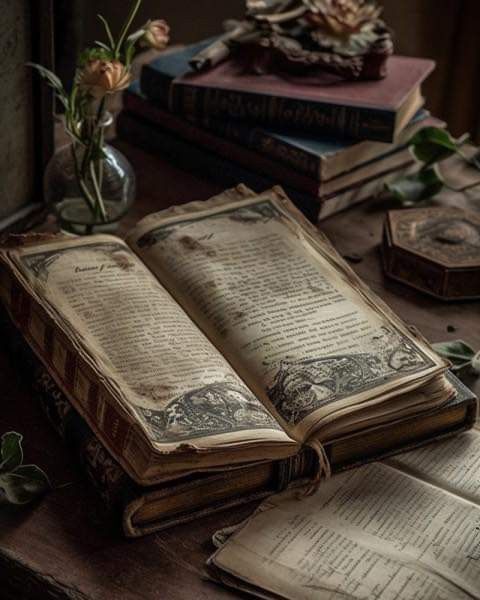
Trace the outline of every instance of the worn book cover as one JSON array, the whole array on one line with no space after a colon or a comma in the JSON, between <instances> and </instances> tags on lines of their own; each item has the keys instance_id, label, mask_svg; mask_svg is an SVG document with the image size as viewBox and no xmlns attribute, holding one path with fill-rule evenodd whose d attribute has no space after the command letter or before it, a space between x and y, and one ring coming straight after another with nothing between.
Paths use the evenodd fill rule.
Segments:
<instances>
[{"instance_id":1,"label":"worn book cover","mask_svg":"<svg viewBox=\"0 0 480 600\"><path fill-rule=\"evenodd\" d=\"M315 482L333 468L326 448L350 436L368 436L372 429L423 417L448 406L457 393L447 376L448 365L417 332L413 332L360 280L323 235L298 212L279 187L257 196L241 185L205 202L179 206L147 217L129 232L125 241L105 234L81 238L37 234L11 238L0 254L0 296L11 319L46 370L111 455L139 486L157 485L195 475L221 473L231 469L262 465L298 456L308 447L316 458ZM368 447L357 446L357 460L368 453ZM426 435L424 430L412 436L411 443Z\"/></svg>"},{"instance_id":2,"label":"worn book cover","mask_svg":"<svg viewBox=\"0 0 480 600\"><path fill-rule=\"evenodd\" d=\"M206 116L242 120L314 133L361 140L368 139L391 143L423 104L420 86L435 67L432 60L394 56L389 59L387 77L379 81L347 82L326 74L324 82L310 82L304 78L284 77L272 74L258 76L247 73L232 60L223 62L211 69L199 73L191 70L188 61L207 43L201 43L157 59L142 69L141 88L148 97L165 103L174 111L201 118Z\"/></svg>"},{"instance_id":3,"label":"worn book cover","mask_svg":"<svg viewBox=\"0 0 480 600\"><path fill-rule=\"evenodd\" d=\"M3 310L0 314L0 330L7 340L9 352L20 376L31 386L34 401L38 401L56 432L60 435L72 455L82 466L96 490L103 504L105 518L129 537L137 537L168 528L180 523L191 521L213 512L230 509L241 504L260 500L291 485L306 481L315 473L316 463L314 452L306 447L300 455L289 459L234 469L227 469L217 474L202 474L151 486L141 486L134 482L93 432L33 353L12 324ZM349 436L325 447L333 472L345 470L416 446L437 438L454 435L471 427L476 418L476 400L473 394L453 376L448 374L457 390L457 396L440 409L384 427L375 427L359 436Z\"/></svg>"},{"instance_id":4,"label":"worn book cover","mask_svg":"<svg viewBox=\"0 0 480 600\"><path fill-rule=\"evenodd\" d=\"M214 152L189 141L170 131L157 125L135 113L124 111L117 118L117 134L123 139L141 148L170 160L183 169L193 172L200 178L206 178L226 186L235 186L240 180L257 192L262 192L278 183L258 168L254 170L245 167L237 161L232 160L229 153ZM369 179L331 196L319 199L317 195L310 194L287 185L282 186L294 203L313 224L338 212L374 196L384 189L384 185L410 173L413 166L394 170L380 178Z\"/></svg>"},{"instance_id":5,"label":"worn book cover","mask_svg":"<svg viewBox=\"0 0 480 600\"><path fill-rule=\"evenodd\" d=\"M359 170L376 161L385 159L404 150L409 139L421 128L431 126L445 127L445 123L433 117L423 108L414 117L405 129L400 134L396 144L389 144L368 141L360 142L324 136L292 133L285 130L262 127L254 123L249 123L228 119L224 120L207 117L201 120L190 119L192 131L203 129L267 157L279 165L276 174L281 173L287 166L291 170L304 175L318 182L328 181L336 178L345 173ZM123 98L124 109L136 115L166 128L171 124L178 133L178 121L185 121L186 117L172 114L160 103L156 103L149 99L142 93L139 82L135 81L124 93ZM190 136L193 142L200 143L201 135L199 130L195 135Z\"/></svg>"},{"instance_id":6,"label":"worn book cover","mask_svg":"<svg viewBox=\"0 0 480 600\"><path fill-rule=\"evenodd\" d=\"M124 95L124 109L130 113L153 124L152 137L159 128L220 156L228 156L229 160L237 163L245 168L267 176L273 181L286 185L308 194L322 202L347 191L353 187L361 186L375 179L386 177L393 172L408 168L414 164L414 159L407 146L398 147L395 152L389 145L377 144L384 147L384 153L375 160L371 160L356 166L347 167L335 177L328 179L321 179L305 174L293 165L287 167L284 161L279 161L275 152L269 154L265 151L272 144L263 146L253 140L247 139L240 143L230 125L222 135L218 135L213 129L201 126L153 104L131 87ZM328 151L328 144L320 150L321 142L317 141L318 160L320 164L329 159L330 153L341 159L341 152ZM421 127L432 125L434 120L426 117L408 128L404 135L411 135ZM274 139L276 144L282 143L282 136L276 135ZM299 152L298 144L291 147L291 153ZM365 142L358 145L367 145L371 142Z\"/></svg>"}]
</instances>

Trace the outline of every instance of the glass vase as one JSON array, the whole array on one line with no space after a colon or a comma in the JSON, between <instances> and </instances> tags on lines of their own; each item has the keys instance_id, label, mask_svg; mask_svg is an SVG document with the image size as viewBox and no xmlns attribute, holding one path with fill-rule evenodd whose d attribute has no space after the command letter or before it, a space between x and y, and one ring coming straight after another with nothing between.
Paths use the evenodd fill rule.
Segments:
<instances>
[{"instance_id":1,"label":"glass vase","mask_svg":"<svg viewBox=\"0 0 480 600\"><path fill-rule=\"evenodd\" d=\"M71 142L59 148L53 155L46 168L44 179L44 191L47 204L55 216L61 229L66 232L81 235L102 232L113 232L117 229L119 221L124 217L134 202L136 189L135 176L133 169L126 157L117 149L106 143L101 143L101 151L95 160L85 160L86 147L75 142ZM108 113L101 126L107 128L113 120Z\"/></svg>"}]
</instances>

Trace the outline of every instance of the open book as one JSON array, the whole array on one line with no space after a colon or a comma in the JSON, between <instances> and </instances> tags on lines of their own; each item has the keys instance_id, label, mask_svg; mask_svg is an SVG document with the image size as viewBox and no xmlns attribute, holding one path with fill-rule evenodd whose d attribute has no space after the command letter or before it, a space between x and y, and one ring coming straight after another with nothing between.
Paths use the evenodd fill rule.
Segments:
<instances>
[{"instance_id":1,"label":"open book","mask_svg":"<svg viewBox=\"0 0 480 600\"><path fill-rule=\"evenodd\" d=\"M338 475L323 484L316 494L298 503L294 489L272 497L263 504L251 518L229 537L226 531L217 532L214 539L220 548L208 561L208 571L215 580L264 598L299 600L356 600L379 598L383 600L430 598L437 600L470 600L480 598L480 431L474 429L457 437L409 452L392 459Z\"/></svg>"},{"instance_id":2,"label":"open book","mask_svg":"<svg viewBox=\"0 0 480 600\"><path fill-rule=\"evenodd\" d=\"M147 217L130 232L125 242L113 236L24 238L2 250L0 257L0 296L15 324L62 390L101 441L136 483L147 485L202 471L217 470L295 456L304 444L315 448L325 464L322 445L347 435L431 411L445 404L455 392L445 375L447 366L418 335L411 332L357 277L322 235L299 213L278 187L258 196L241 186L208 201L174 208Z\"/></svg>"}]
</instances>

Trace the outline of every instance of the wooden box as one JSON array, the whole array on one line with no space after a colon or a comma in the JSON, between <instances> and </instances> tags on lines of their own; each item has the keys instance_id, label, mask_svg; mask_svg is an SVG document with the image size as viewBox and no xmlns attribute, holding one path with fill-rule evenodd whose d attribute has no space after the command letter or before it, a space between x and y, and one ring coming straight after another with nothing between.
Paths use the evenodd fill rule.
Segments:
<instances>
[{"instance_id":1,"label":"wooden box","mask_svg":"<svg viewBox=\"0 0 480 600\"><path fill-rule=\"evenodd\" d=\"M456 208L437 208L431 208L389 211L385 220L382 253L385 272L388 276L442 300L452 300L480 298L480 213L467 212Z\"/></svg>"}]
</instances>

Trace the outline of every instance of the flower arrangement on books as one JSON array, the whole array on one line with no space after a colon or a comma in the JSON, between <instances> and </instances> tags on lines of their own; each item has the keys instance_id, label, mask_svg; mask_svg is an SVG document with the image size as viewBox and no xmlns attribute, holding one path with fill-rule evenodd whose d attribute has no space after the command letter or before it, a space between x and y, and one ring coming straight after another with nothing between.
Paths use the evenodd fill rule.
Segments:
<instances>
[{"instance_id":1,"label":"flower arrangement on books","mask_svg":"<svg viewBox=\"0 0 480 600\"><path fill-rule=\"evenodd\" d=\"M38 64L30 63L54 90L56 97L64 110L65 129L72 142L56 152L48 165L45 176L45 190L47 202L53 207L62 228L78 233L90 233L96 229L112 229L124 215L135 199L135 179L133 171L126 158L117 150L105 143L105 129L113 122L109 109L109 99L116 93L127 88L132 80L131 68L133 59L138 50L144 48L163 49L169 42L169 27L164 20L150 20L139 29L131 31L132 25L143 0L135 0L117 37L114 36L107 21L102 15L97 15L105 29L106 41L96 41L94 47L87 48L80 54L74 80L69 90L53 72Z\"/></svg>"},{"instance_id":2,"label":"flower arrangement on books","mask_svg":"<svg viewBox=\"0 0 480 600\"><path fill-rule=\"evenodd\" d=\"M372 0L247 0L244 20L227 22L225 35L192 59L193 68L201 69L213 66L231 54L244 62L246 69L260 74L268 72L283 71L306 74L313 77L326 71L350 80L365 79L379 79L385 77L387 68L387 59L393 52L391 32L380 18L382 9Z\"/></svg>"}]
</instances>

